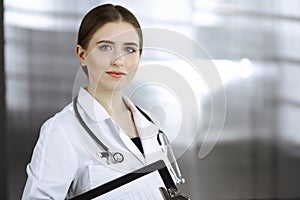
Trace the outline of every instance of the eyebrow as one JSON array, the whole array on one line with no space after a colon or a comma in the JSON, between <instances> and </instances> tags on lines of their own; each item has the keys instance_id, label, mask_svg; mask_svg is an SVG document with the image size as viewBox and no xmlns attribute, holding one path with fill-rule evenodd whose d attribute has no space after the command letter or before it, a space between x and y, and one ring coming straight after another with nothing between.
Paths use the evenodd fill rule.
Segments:
<instances>
[{"instance_id":1,"label":"eyebrow","mask_svg":"<svg viewBox=\"0 0 300 200\"><path fill-rule=\"evenodd\" d=\"M101 40L96 43L98 44L104 43L113 44L114 46L115 42L108 40ZM126 45L130 45L138 47L138 45L134 42L127 42L123 44Z\"/></svg>"}]
</instances>

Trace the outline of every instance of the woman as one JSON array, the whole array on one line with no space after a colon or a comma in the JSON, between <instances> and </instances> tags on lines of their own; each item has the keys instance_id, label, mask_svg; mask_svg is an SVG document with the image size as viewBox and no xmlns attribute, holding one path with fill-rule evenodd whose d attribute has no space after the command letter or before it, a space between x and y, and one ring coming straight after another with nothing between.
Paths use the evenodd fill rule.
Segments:
<instances>
[{"instance_id":1,"label":"woman","mask_svg":"<svg viewBox=\"0 0 300 200\"><path fill-rule=\"evenodd\" d=\"M44 123L30 162L27 167L28 177L22 199L60 199L71 198L123 175L160 159L166 160L166 156L163 152L157 141L158 128L127 98L122 93L123 89L127 86L134 77L139 63L142 50L143 39L139 23L133 14L123 7L106 4L92 9L82 20L78 35L78 40L75 51L79 61L88 77L88 86L80 89L75 101ZM76 108L83 121L99 140L107 146L111 152L121 152L121 160L115 162L111 157L105 156L105 152L89 134L87 130L83 127L76 114Z\"/></svg>"}]
</instances>

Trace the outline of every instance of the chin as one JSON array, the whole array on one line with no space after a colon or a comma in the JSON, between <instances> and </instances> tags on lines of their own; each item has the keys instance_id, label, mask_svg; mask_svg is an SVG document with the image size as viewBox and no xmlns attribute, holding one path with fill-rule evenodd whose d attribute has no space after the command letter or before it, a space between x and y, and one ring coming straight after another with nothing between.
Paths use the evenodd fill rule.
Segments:
<instances>
[{"instance_id":1,"label":"chin","mask_svg":"<svg viewBox=\"0 0 300 200\"><path fill-rule=\"evenodd\" d=\"M125 89L128 85L130 83L118 82L116 83L111 84L107 83L101 84L97 87L104 89L102 90L114 92L115 91L121 91Z\"/></svg>"}]
</instances>

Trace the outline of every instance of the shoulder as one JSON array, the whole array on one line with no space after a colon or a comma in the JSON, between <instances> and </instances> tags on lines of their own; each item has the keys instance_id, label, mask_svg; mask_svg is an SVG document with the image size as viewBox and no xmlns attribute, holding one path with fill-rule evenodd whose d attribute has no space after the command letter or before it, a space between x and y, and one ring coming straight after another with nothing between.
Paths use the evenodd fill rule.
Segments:
<instances>
[{"instance_id":1,"label":"shoulder","mask_svg":"<svg viewBox=\"0 0 300 200\"><path fill-rule=\"evenodd\" d=\"M40 130L39 141L44 147L45 148L49 147L50 148L55 148L56 146L62 148L67 148L69 149L69 153L73 152L75 147L77 143L76 141L77 141L75 136L77 136L74 109L73 111L72 103L71 103L66 106L60 111L50 118L43 123Z\"/></svg>"},{"instance_id":2,"label":"shoulder","mask_svg":"<svg viewBox=\"0 0 300 200\"><path fill-rule=\"evenodd\" d=\"M74 126L74 113L72 108L72 104L69 104L60 111L58 112L53 116L44 122L41 128L39 137L38 142L41 146L42 149L47 150L55 150L55 148L67 148L69 149L69 153L73 151L73 147L72 143L71 136L70 134L74 135L74 131L72 131Z\"/></svg>"},{"instance_id":3,"label":"shoulder","mask_svg":"<svg viewBox=\"0 0 300 200\"><path fill-rule=\"evenodd\" d=\"M72 103L71 103L66 106L60 111L56 113L51 117L46 120L42 125L41 128L41 132L49 130L48 131L60 129L62 130L66 128L74 123L74 112L72 107Z\"/></svg>"},{"instance_id":4,"label":"shoulder","mask_svg":"<svg viewBox=\"0 0 300 200\"><path fill-rule=\"evenodd\" d=\"M72 108L73 103L70 103L61 110L56 113L51 117L47 120L46 120L44 124L59 123L60 123L61 120L63 122L73 119L74 114L73 107Z\"/></svg>"},{"instance_id":5,"label":"shoulder","mask_svg":"<svg viewBox=\"0 0 300 200\"><path fill-rule=\"evenodd\" d=\"M34 148L31 158L31 160L27 167L27 173L28 177L25 189L23 195L26 196L35 196L47 194L55 199L60 199L61 196L65 195L70 185L76 174L78 166L78 159L74 149L73 145L67 132L64 128L63 123L69 119L71 115L72 115L68 105L60 112L59 112L45 122L42 126L39 137Z\"/></svg>"},{"instance_id":6,"label":"shoulder","mask_svg":"<svg viewBox=\"0 0 300 200\"><path fill-rule=\"evenodd\" d=\"M67 160L71 161L71 163L76 164L77 157L75 153L73 145L69 135L68 128L70 121L72 122L72 108L70 103L61 111L57 113L52 117L45 121L41 128L39 137L34 150L32 164L39 165L40 173L46 169L54 163L58 162L63 163ZM47 166L40 161L47 161ZM46 174L42 175L46 177ZM39 158L35 160L34 158Z\"/></svg>"}]
</instances>

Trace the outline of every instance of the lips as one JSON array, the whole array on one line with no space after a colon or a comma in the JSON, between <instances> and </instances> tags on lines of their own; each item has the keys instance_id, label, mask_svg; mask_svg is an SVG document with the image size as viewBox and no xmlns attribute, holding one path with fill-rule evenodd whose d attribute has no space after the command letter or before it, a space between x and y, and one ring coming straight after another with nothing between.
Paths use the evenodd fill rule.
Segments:
<instances>
[{"instance_id":1,"label":"lips","mask_svg":"<svg viewBox=\"0 0 300 200\"><path fill-rule=\"evenodd\" d=\"M126 73L118 71L107 71L106 73L110 76L114 78L121 78L126 75Z\"/></svg>"}]
</instances>

